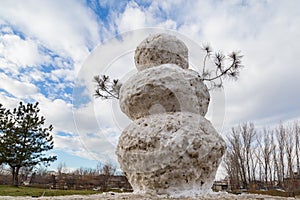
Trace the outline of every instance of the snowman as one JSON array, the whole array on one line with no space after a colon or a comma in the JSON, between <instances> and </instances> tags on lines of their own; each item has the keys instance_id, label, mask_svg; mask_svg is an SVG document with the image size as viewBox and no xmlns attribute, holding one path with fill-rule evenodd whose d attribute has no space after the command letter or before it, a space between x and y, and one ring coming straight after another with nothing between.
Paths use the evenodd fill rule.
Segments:
<instances>
[{"instance_id":1,"label":"snowman","mask_svg":"<svg viewBox=\"0 0 300 200\"><path fill-rule=\"evenodd\" d=\"M158 34L147 37L135 50L135 62L138 72L132 76L121 86L119 99L121 110L132 120L131 124L124 129L119 139L116 152L120 166L133 188L134 192L140 194L163 195L176 197L195 196L210 192L220 162L225 150L225 142L212 125L210 121L204 118L208 108L210 97L208 89L197 72L189 68L188 57L188 49L184 43L173 35L163 34Z\"/></svg>"}]
</instances>

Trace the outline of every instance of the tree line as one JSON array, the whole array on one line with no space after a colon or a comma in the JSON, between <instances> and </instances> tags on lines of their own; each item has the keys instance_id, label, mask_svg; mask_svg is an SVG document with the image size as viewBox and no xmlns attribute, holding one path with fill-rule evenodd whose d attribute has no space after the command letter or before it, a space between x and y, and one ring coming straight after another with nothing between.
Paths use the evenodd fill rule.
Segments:
<instances>
[{"instance_id":1,"label":"tree line","mask_svg":"<svg viewBox=\"0 0 300 200\"><path fill-rule=\"evenodd\" d=\"M292 123L282 124L282 123L272 128L257 129L253 123L246 123L233 128L226 138L227 146L227 151L223 161L224 161L224 166L227 172L230 183L232 189L250 189L251 185L259 185L267 190L276 187L283 188L293 192L298 187L295 181L300 178L300 122L294 122Z\"/></svg>"},{"instance_id":2,"label":"tree line","mask_svg":"<svg viewBox=\"0 0 300 200\"><path fill-rule=\"evenodd\" d=\"M95 168L82 167L75 169L69 169L64 162L60 162L57 167L56 171L50 171L44 166L39 166L34 169L30 169L25 167L21 168L19 174L19 184L29 185L37 187L45 188L58 189L91 189L105 191L109 190L111 188L115 188L124 189L130 191L131 187L123 173L116 173L117 166L110 162L101 163L99 162ZM9 166L0 165L0 184L10 184L11 174L9 171Z\"/></svg>"},{"instance_id":3,"label":"tree line","mask_svg":"<svg viewBox=\"0 0 300 200\"><path fill-rule=\"evenodd\" d=\"M72 171L68 171L65 163L61 163L57 166L58 178L61 178L63 174L69 174L77 176L85 177L89 179L91 179L94 177L101 176L101 189L102 191L106 191L109 187L110 180L116 175L116 166L112 163L111 162L101 163L99 162L96 167L97 168L91 168L81 167L77 169Z\"/></svg>"}]
</instances>

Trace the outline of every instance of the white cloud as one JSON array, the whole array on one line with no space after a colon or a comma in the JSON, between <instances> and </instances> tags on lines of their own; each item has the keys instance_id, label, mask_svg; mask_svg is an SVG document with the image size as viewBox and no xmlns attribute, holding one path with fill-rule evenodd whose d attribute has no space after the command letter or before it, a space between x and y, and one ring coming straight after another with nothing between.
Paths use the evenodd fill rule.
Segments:
<instances>
[{"instance_id":1,"label":"white cloud","mask_svg":"<svg viewBox=\"0 0 300 200\"><path fill-rule=\"evenodd\" d=\"M126 7L123 13L113 14L116 18L115 23L117 27L118 32L124 32L147 27L152 27L168 29L173 29L173 30L177 28L177 22L171 18L167 18L162 14L162 10L163 10L159 4L159 2L155 1L152 2L149 7L144 7L139 5L135 2L134 1L130 1L126 6Z\"/></svg>"},{"instance_id":2,"label":"white cloud","mask_svg":"<svg viewBox=\"0 0 300 200\"><path fill-rule=\"evenodd\" d=\"M64 132L72 134L76 134L76 130L73 119L72 106L71 104L61 99L50 100L43 95L41 94L35 94L37 95L32 95L31 98L38 102L39 102L39 106L41 111L41 115L45 116L47 124L52 124L54 127L54 131L57 132Z\"/></svg>"},{"instance_id":3,"label":"white cloud","mask_svg":"<svg viewBox=\"0 0 300 200\"><path fill-rule=\"evenodd\" d=\"M90 49L100 42L99 32L98 31L102 29L100 24L97 22L96 18L90 10L78 1L62 1L55 0L53 1L44 1L40 2L32 1L27 1L26 3L18 1L1 1L0 6L0 17L2 18L16 29L22 31L25 35L29 35L39 41L45 46L57 54L63 57L71 57L75 63L80 63L87 55Z\"/></svg>"},{"instance_id":4,"label":"white cloud","mask_svg":"<svg viewBox=\"0 0 300 200\"><path fill-rule=\"evenodd\" d=\"M45 79L44 74L46 73L42 72L39 68L27 68L30 70L25 71L20 74L16 74L20 76L20 81L25 82L31 82L31 83L40 81L44 81Z\"/></svg>"},{"instance_id":5,"label":"white cloud","mask_svg":"<svg viewBox=\"0 0 300 200\"><path fill-rule=\"evenodd\" d=\"M13 34L4 34L0 36L0 68L12 74L17 75L20 68L24 68L28 66L33 66L37 67L46 63L51 60L50 56L45 54L39 50L38 44L34 41L30 39L22 39L18 36Z\"/></svg>"},{"instance_id":6,"label":"white cloud","mask_svg":"<svg viewBox=\"0 0 300 200\"><path fill-rule=\"evenodd\" d=\"M11 109L16 107L16 104L17 106L19 102L16 98L7 96L4 92L0 92L0 101L3 106L8 109Z\"/></svg>"},{"instance_id":7,"label":"white cloud","mask_svg":"<svg viewBox=\"0 0 300 200\"><path fill-rule=\"evenodd\" d=\"M300 110L297 101L300 98L297 92L300 82L297 77L300 72L299 66L299 62L296 58L300 53L298 48L300 41L298 37L300 30L298 23L300 20L300 15L295 15L294 8L291 8L289 4L277 5L269 5L272 12L266 10L266 15L259 13L263 19L263 23L250 25L257 30L254 35L250 35L236 42L240 47L245 55L244 64L247 66L242 70L240 79L235 85L229 83L227 93L228 101L229 119L228 123L237 123L242 120L244 121L251 120L259 121L264 124L264 118L267 123L277 123L281 120L288 120L297 116Z\"/></svg>"},{"instance_id":8,"label":"white cloud","mask_svg":"<svg viewBox=\"0 0 300 200\"><path fill-rule=\"evenodd\" d=\"M295 117L299 112L297 88L300 84L297 74L299 74L299 62L296 58L299 53L298 47L300 43L299 35L300 29L298 25L300 21L300 16L298 11L299 3L295 1L284 2L280 1L249 1L242 3L239 1L228 1L218 2L212 1L180 2L171 2L167 1L160 3L153 1L151 11L157 13L159 7L163 8L163 12L167 15L168 20L174 20L177 24L179 32L184 34L200 44L204 42L210 42L216 50L221 49L226 53L230 51L240 49L245 56L243 60L245 67L241 72L240 80L236 82L225 81L226 103L226 119L225 124L229 126L251 120L256 120L261 122L276 123L280 120L284 120ZM173 13L174 9L179 11Z\"/></svg>"},{"instance_id":9,"label":"white cloud","mask_svg":"<svg viewBox=\"0 0 300 200\"><path fill-rule=\"evenodd\" d=\"M120 134L120 129L116 128L113 119L112 121L111 110L109 106L110 102L102 102L102 104L95 105L93 101L79 108L73 109L74 122L76 126L76 133L78 133L78 138L81 142L84 147L94 159L100 160L104 161L109 158L115 161L114 150L115 152L116 138L115 133ZM76 155L83 156L82 151L76 151Z\"/></svg>"},{"instance_id":10,"label":"white cloud","mask_svg":"<svg viewBox=\"0 0 300 200\"><path fill-rule=\"evenodd\" d=\"M2 73L0 73L1 90L2 89L3 89L7 92L16 97L20 99L23 98L27 98L35 94L40 90L33 84L25 82L21 82L13 79Z\"/></svg>"},{"instance_id":11,"label":"white cloud","mask_svg":"<svg viewBox=\"0 0 300 200\"><path fill-rule=\"evenodd\" d=\"M12 34L13 32L12 28L8 26L5 26L0 29L0 30L2 33L3 34ZM0 24L4 24L5 23L0 21Z\"/></svg>"},{"instance_id":12,"label":"white cloud","mask_svg":"<svg viewBox=\"0 0 300 200\"><path fill-rule=\"evenodd\" d=\"M118 18L117 21L118 30L122 32L133 30L135 29L144 27L146 23L146 15L138 5L134 2L129 2L131 3L127 4L125 11L119 16L119 20Z\"/></svg>"},{"instance_id":13,"label":"white cloud","mask_svg":"<svg viewBox=\"0 0 300 200\"><path fill-rule=\"evenodd\" d=\"M79 156L84 157L88 159L104 159L100 156L107 156L113 153L115 151L109 147L112 145L108 142L105 142L105 138L103 138L98 126L97 122L95 118L95 114L91 109L92 103L77 109L73 109L71 104L66 102L61 99L56 99L52 101L39 94L39 95L34 96L34 99L38 101L40 106L41 111L41 115L45 116L47 124L52 124L54 127L54 139L55 149L64 151L70 154ZM95 133L97 137L91 137L90 134ZM61 132L66 134L66 136L57 134Z\"/></svg>"},{"instance_id":14,"label":"white cloud","mask_svg":"<svg viewBox=\"0 0 300 200\"><path fill-rule=\"evenodd\" d=\"M74 70L68 69L55 69L57 70L52 70L50 75L51 79L51 80L55 81L59 81L60 79L66 81L74 81L75 79L75 74Z\"/></svg>"}]
</instances>

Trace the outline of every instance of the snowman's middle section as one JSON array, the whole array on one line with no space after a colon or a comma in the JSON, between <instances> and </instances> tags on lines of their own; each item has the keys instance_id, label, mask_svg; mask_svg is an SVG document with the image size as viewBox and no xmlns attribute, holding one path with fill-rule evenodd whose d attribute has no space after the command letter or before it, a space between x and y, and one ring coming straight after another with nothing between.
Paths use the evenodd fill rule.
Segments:
<instances>
[{"instance_id":1,"label":"snowman's middle section","mask_svg":"<svg viewBox=\"0 0 300 200\"><path fill-rule=\"evenodd\" d=\"M190 112L204 116L206 113L208 108L210 97L207 87L201 80L197 72L189 69L183 69L174 64L166 64L164 65L158 66L141 71L129 78L123 85L120 91L120 105L121 109L127 116L133 120L153 114L173 112Z\"/></svg>"}]
</instances>

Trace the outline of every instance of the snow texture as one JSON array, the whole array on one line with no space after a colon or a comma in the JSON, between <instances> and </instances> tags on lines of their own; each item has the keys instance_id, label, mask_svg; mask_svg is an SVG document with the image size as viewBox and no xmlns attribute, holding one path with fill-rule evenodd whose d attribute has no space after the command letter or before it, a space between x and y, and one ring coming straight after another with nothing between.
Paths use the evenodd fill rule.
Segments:
<instances>
[{"instance_id":1,"label":"snow texture","mask_svg":"<svg viewBox=\"0 0 300 200\"><path fill-rule=\"evenodd\" d=\"M217 169L225 150L225 143L209 121L204 118L208 108L210 97L207 87L201 80L198 73L188 69L188 50L184 43L173 36L164 34L158 34L147 38L136 48L135 62L139 72L131 77L122 86L120 90L120 108L130 118L134 121L121 133L116 152L121 168L126 175L136 194L149 194L153 196L165 195L169 197L193 197L210 193Z\"/></svg>"},{"instance_id":2,"label":"snow texture","mask_svg":"<svg viewBox=\"0 0 300 200\"><path fill-rule=\"evenodd\" d=\"M184 69L188 69L188 49L185 44L174 36L166 34L160 33L162 34L157 34L150 36L143 41L141 43L136 49L135 54L135 58L134 56L136 66L139 71L149 68L169 63L170 64L176 64Z\"/></svg>"},{"instance_id":3,"label":"snow texture","mask_svg":"<svg viewBox=\"0 0 300 200\"><path fill-rule=\"evenodd\" d=\"M188 112L175 112L173 113L168 113L152 115L136 120L125 129L120 137L117 152L118 159L122 169L126 174L135 192L136 193L163 194L170 195L174 197L189 196L195 196L210 192L220 160L225 151L225 142L219 135L209 121L200 115Z\"/></svg>"},{"instance_id":4,"label":"snow texture","mask_svg":"<svg viewBox=\"0 0 300 200\"><path fill-rule=\"evenodd\" d=\"M134 120L148 115L169 112L178 112L183 111L196 113L203 116L207 113L210 97L207 87L200 79L197 72L192 70L185 70L174 64L167 64L141 71L129 78L122 86L120 90L120 100L119 100L121 109L130 119Z\"/></svg>"}]
</instances>

